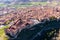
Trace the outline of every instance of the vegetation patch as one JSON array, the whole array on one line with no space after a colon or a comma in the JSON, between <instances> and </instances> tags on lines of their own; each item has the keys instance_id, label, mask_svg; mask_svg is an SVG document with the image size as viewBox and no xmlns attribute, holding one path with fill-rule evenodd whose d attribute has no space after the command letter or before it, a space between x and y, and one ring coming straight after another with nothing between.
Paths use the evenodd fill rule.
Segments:
<instances>
[{"instance_id":1,"label":"vegetation patch","mask_svg":"<svg viewBox=\"0 0 60 40\"><path fill-rule=\"evenodd\" d=\"M0 29L0 40L8 40L8 38L5 34L5 30L4 32L5 28L8 28L8 24L7 26L5 26L1 28Z\"/></svg>"}]
</instances>

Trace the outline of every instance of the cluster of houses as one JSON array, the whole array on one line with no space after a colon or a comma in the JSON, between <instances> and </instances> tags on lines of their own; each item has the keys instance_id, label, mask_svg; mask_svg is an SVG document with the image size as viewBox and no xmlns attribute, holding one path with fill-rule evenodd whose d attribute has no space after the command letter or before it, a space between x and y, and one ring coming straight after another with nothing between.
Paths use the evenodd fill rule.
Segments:
<instances>
[{"instance_id":1,"label":"cluster of houses","mask_svg":"<svg viewBox=\"0 0 60 40\"><path fill-rule=\"evenodd\" d=\"M17 9L17 12L11 12L11 14L7 15L5 18L5 20L9 20L9 19L13 20L13 24L7 29L5 31L8 36L8 34L13 37L13 36L17 37L15 36L19 33L17 32L21 32L22 29L26 28L27 25L31 25L38 24L41 20L45 19L49 19L50 17L54 17L58 19L60 18L60 6L55 7L43 6L37 6L33 7L21 8ZM9 18L6 18L7 17Z\"/></svg>"}]
</instances>

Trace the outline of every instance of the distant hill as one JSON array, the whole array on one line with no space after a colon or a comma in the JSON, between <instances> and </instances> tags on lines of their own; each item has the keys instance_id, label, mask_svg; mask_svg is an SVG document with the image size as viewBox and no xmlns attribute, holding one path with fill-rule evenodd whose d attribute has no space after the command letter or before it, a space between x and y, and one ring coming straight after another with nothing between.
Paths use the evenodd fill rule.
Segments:
<instances>
[{"instance_id":1,"label":"distant hill","mask_svg":"<svg viewBox=\"0 0 60 40\"><path fill-rule=\"evenodd\" d=\"M60 0L0 0L0 4L1 3L7 4L5 3L9 4L14 3L16 4L22 2L22 3L27 2L44 2L51 1L49 2L54 1L60 1Z\"/></svg>"}]
</instances>

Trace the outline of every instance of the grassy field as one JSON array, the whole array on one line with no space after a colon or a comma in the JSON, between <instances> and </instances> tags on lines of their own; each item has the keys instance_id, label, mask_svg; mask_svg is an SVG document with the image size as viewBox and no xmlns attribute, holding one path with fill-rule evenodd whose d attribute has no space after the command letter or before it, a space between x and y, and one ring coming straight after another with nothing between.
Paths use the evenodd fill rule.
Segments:
<instances>
[{"instance_id":1,"label":"grassy field","mask_svg":"<svg viewBox=\"0 0 60 40\"><path fill-rule=\"evenodd\" d=\"M7 26L3 26L5 27L0 28L0 40L8 40L7 36L5 34L4 29L9 27Z\"/></svg>"},{"instance_id":2,"label":"grassy field","mask_svg":"<svg viewBox=\"0 0 60 40\"><path fill-rule=\"evenodd\" d=\"M0 4L0 8L1 7L7 6L4 4Z\"/></svg>"},{"instance_id":3,"label":"grassy field","mask_svg":"<svg viewBox=\"0 0 60 40\"><path fill-rule=\"evenodd\" d=\"M16 7L14 8L25 7L36 6L40 5L44 6L48 4L48 7L49 6L55 6L59 3L60 5L59 1L58 3L56 2L54 2L47 4L49 3L45 2L29 2L31 3L26 3L13 5L9 6L11 7Z\"/></svg>"},{"instance_id":4,"label":"grassy field","mask_svg":"<svg viewBox=\"0 0 60 40\"><path fill-rule=\"evenodd\" d=\"M11 7L17 7L15 8L22 7L28 7L33 6L42 5L46 5L48 3L46 2L30 2L28 3L19 4L9 6Z\"/></svg>"},{"instance_id":5,"label":"grassy field","mask_svg":"<svg viewBox=\"0 0 60 40\"><path fill-rule=\"evenodd\" d=\"M37 5L41 5L39 4L43 5L46 5L48 3L46 2L29 2L29 3L17 4L13 5L9 5L11 7L20 7L18 6L23 7L30 6ZM1 4L0 2L0 7L8 6L6 5L8 4Z\"/></svg>"},{"instance_id":6,"label":"grassy field","mask_svg":"<svg viewBox=\"0 0 60 40\"><path fill-rule=\"evenodd\" d=\"M23 7L28 7L32 6L36 5L34 6L40 5L44 6L48 4L47 2L28 2L30 3L25 3L19 4L9 5L9 7L16 7L14 8ZM48 5L54 6L58 3L55 2L51 2L53 3ZM0 4L0 8L1 7L7 6L7 4ZM58 2L59 3L60 5L60 2Z\"/></svg>"}]
</instances>

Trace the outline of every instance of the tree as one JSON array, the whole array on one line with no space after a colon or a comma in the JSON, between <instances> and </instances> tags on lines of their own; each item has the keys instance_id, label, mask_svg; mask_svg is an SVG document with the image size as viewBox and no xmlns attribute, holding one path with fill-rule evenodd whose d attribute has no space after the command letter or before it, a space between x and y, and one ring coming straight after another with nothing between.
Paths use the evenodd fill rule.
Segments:
<instances>
[{"instance_id":1,"label":"tree","mask_svg":"<svg viewBox=\"0 0 60 40\"><path fill-rule=\"evenodd\" d=\"M54 16L52 16L48 19L52 20L56 20L57 18Z\"/></svg>"}]
</instances>

